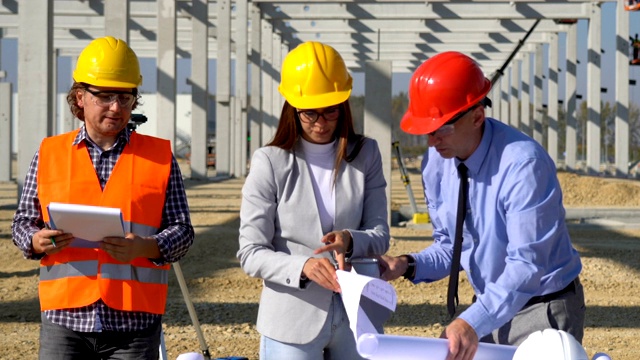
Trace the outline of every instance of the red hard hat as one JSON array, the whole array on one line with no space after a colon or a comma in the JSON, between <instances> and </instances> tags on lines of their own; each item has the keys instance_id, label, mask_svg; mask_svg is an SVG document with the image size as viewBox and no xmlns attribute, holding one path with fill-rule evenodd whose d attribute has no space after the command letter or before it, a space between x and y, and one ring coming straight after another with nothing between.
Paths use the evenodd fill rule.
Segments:
<instances>
[{"instance_id":1,"label":"red hard hat","mask_svg":"<svg viewBox=\"0 0 640 360\"><path fill-rule=\"evenodd\" d=\"M420 65L413 74L409 86L409 103L408 108L400 123L401 130L411 134L421 135L430 133L438 129L457 114L480 102L491 89L491 82L484 75L478 64L471 58L461 53L451 51L441 53L430 58Z\"/></svg>"}]
</instances>

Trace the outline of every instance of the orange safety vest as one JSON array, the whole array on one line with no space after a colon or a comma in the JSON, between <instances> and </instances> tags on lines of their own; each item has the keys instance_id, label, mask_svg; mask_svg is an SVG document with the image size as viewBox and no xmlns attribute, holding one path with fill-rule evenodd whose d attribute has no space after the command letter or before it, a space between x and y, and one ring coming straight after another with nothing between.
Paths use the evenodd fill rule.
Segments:
<instances>
[{"instance_id":1,"label":"orange safety vest","mask_svg":"<svg viewBox=\"0 0 640 360\"><path fill-rule=\"evenodd\" d=\"M42 214L45 222L49 223L47 207L50 202L56 202L121 208L126 232L131 232L143 237L157 234L160 229L167 185L170 175L172 155L169 141L133 133L118 160L103 190L100 184L84 141L76 145L72 145L79 130L44 139L40 145L37 185ZM167 297L169 265L157 266L145 258L137 258L129 263L123 263L113 258L104 251L91 246L87 240L74 239L70 246L56 254L44 256L40 264L39 298L42 310L68 309L86 306L102 299L107 306L120 310L164 314Z\"/></svg>"}]
</instances>

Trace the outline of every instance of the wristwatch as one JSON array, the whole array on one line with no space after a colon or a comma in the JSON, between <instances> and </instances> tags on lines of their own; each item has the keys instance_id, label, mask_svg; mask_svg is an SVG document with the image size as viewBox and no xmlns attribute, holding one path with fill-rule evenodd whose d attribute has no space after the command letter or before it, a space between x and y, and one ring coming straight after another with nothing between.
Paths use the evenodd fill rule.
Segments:
<instances>
[{"instance_id":1,"label":"wristwatch","mask_svg":"<svg viewBox=\"0 0 640 360\"><path fill-rule=\"evenodd\" d=\"M408 265L407 269L403 275L404 278L412 281L415 276L416 262L413 256L406 254L400 256L405 256L407 259Z\"/></svg>"}]
</instances>

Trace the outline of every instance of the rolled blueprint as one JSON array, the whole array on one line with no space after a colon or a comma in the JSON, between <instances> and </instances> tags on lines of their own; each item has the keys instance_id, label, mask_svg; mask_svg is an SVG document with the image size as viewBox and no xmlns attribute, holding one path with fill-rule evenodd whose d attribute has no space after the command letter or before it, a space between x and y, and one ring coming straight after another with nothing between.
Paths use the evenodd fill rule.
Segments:
<instances>
[{"instance_id":1,"label":"rolled blueprint","mask_svg":"<svg viewBox=\"0 0 640 360\"><path fill-rule=\"evenodd\" d=\"M357 342L357 349L361 356L367 359L376 360L443 360L446 358L448 349L448 340L437 338L429 338L367 333L360 336ZM512 360L516 347L514 346L480 343L477 351L474 360Z\"/></svg>"}]
</instances>

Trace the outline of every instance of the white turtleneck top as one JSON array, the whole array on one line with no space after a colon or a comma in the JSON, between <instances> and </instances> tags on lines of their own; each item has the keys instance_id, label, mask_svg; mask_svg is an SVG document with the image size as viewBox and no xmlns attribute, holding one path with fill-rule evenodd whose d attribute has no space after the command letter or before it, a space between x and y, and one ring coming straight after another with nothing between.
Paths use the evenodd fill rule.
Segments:
<instances>
[{"instance_id":1,"label":"white turtleneck top","mask_svg":"<svg viewBox=\"0 0 640 360\"><path fill-rule=\"evenodd\" d=\"M311 143L301 138L300 139L302 146L311 175L312 183L320 217L323 233L323 235L333 230L333 226L335 217L335 192L333 184L333 169L336 153L336 140L327 144L319 144Z\"/></svg>"}]
</instances>

